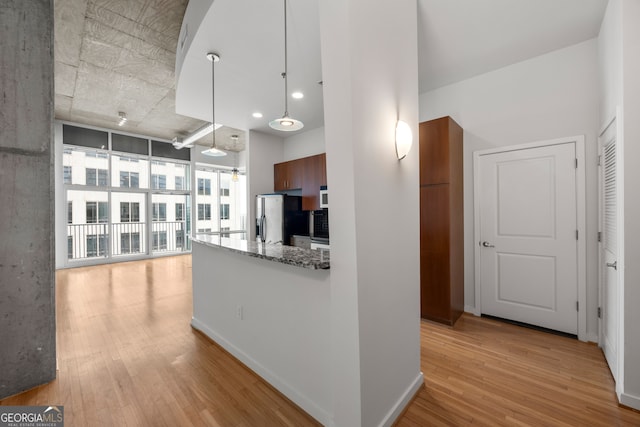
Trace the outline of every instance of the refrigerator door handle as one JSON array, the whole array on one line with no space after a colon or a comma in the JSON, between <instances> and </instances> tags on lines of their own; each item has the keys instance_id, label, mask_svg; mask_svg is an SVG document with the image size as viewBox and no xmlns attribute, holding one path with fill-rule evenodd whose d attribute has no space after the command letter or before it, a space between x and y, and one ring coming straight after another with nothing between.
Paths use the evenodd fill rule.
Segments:
<instances>
[{"instance_id":1,"label":"refrigerator door handle","mask_svg":"<svg viewBox=\"0 0 640 427\"><path fill-rule=\"evenodd\" d=\"M261 224L262 231L262 235L261 233L262 238L262 242L265 242L266 240L266 217L264 214L261 219L262 225Z\"/></svg>"}]
</instances>

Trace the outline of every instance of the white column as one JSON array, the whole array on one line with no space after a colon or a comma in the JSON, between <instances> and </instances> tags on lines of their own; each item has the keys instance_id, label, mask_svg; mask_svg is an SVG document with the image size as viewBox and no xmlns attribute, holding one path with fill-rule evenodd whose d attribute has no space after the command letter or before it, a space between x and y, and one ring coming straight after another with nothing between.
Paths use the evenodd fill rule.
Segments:
<instances>
[{"instance_id":1,"label":"white column","mask_svg":"<svg viewBox=\"0 0 640 427\"><path fill-rule=\"evenodd\" d=\"M417 5L414 0L325 0L320 3L320 19L324 91L325 131L328 184L331 198L330 219L331 228L332 382L334 421L336 426L387 425L392 422L422 382L420 369L419 302L419 220L418 103ZM394 147L395 125L399 118L411 126L414 136L413 148L404 160L398 161Z\"/></svg>"}]
</instances>

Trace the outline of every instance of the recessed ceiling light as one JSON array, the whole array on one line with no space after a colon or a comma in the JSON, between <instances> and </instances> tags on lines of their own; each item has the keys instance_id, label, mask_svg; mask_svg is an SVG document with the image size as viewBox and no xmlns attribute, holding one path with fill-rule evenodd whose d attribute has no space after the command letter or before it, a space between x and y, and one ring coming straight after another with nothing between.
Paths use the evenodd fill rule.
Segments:
<instances>
[{"instance_id":1,"label":"recessed ceiling light","mask_svg":"<svg viewBox=\"0 0 640 427\"><path fill-rule=\"evenodd\" d=\"M255 118L262 118L263 116L263 114L259 112L255 112L251 115Z\"/></svg>"},{"instance_id":2,"label":"recessed ceiling light","mask_svg":"<svg viewBox=\"0 0 640 427\"><path fill-rule=\"evenodd\" d=\"M302 99L304 96L305 95L301 92L293 92L291 96L295 99Z\"/></svg>"}]
</instances>

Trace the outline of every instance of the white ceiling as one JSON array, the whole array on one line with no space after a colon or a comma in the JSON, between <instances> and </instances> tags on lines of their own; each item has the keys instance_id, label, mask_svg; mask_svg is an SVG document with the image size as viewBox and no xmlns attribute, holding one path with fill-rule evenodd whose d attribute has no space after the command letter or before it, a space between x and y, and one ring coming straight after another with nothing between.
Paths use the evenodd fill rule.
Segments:
<instances>
[{"instance_id":1,"label":"white ceiling","mask_svg":"<svg viewBox=\"0 0 640 427\"><path fill-rule=\"evenodd\" d=\"M122 130L170 139L190 132L211 120L211 64L204 58L207 51L216 50L223 59L216 66L216 121L237 129L254 129L284 136L268 127L268 122L284 113L283 90L283 2L279 0L192 0L194 4L215 4L204 17L205 23L193 39L180 81L176 82L175 112L173 62L186 0L143 0L132 2L121 0L56 0L56 118L113 128L118 111L125 111L130 120ZM592 38L597 36L607 0L417 0L417 13L419 41L420 92L424 92ZM289 115L304 121L306 131L323 125L321 73L318 9L319 0L287 0L289 11L289 93L300 89L306 96L301 100L289 99ZM257 120L250 115L256 110L265 116Z\"/></svg>"},{"instance_id":2,"label":"white ceiling","mask_svg":"<svg viewBox=\"0 0 640 427\"><path fill-rule=\"evenodd\" d=\"M284 16L282 0L215 0L196 34L190 35L192 39L176 84L176 112L211 122L211 64L206 58L206 52L213 51L220 55L220 62L215 64L215 87L216 122L239 129L254 129L283 136L283 132L273 131L268 126L268 122L282 116L284 112L284 82L281 74L284 70ZM295 91L302 91L305 97L300 100L288 98L290 116L302 121L305 125L303 131L323 126L322 86L317 83L321 80L320 44L317 0L288 0L288 68L289 94ZM252 113L258 111L264 115L261 119L252 118ZM196 29L190 28L188 32L193 33Z\"/></svg>"},{"instance_id":3,"label":"white ceiling","mask_svg":"<svg viewBox=\"0 0 640 427\"><path fill-rule=\"evenodd\" d=\"M459 81L596 37L606 8L607 0L418 0L419 65L420 93ZM216 66L216 121L239 129L255 129L282 136L287 135L268 128L268 122L283 115L283 83L280 74L283 70L283 4L281 0L216 0L204 19L204 24L194 37L177 84L176 108L178 113L210 121L211 111L211 66L204 56L210 49L220 53L222 60ZM317 0L289 0L289 91L302 90L306 97L301 100L288 99L290 115L305 122L305 130L321 126L323 122L322 87L317 83L321 78L319 30ZM250 114L260 110L265 116L255 120Z\"/></svg>"},{"instance_id":4,"label":"white ceiling","mask_svg":"<svg viewBox=\"0 0 640 427\"><path fill-rule=\"evenodd\" d=\"M420 93L456 82L596 37L598 33L608 0L418 0Z\"/></svg>"}]
</instances>

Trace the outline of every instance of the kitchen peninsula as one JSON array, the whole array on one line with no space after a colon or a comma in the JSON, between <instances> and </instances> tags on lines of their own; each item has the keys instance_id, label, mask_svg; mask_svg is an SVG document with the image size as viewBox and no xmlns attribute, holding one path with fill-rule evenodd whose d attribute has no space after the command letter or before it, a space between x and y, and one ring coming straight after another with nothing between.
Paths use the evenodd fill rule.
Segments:
<instances>
[{"instance_id":1,"label":"kitchen peninsula","mask_svg":"<svg viewBox=\"0 0 640 427\"><path fill-rule=\"evenodd\" d=\"M320 422L325 423L331 418L330 320L330 283L328 251L318 251L283 245L225 238L204 234L197 234L192 238L193 327L206 335L233 355Z\"/></svg>"}]
</instances>

